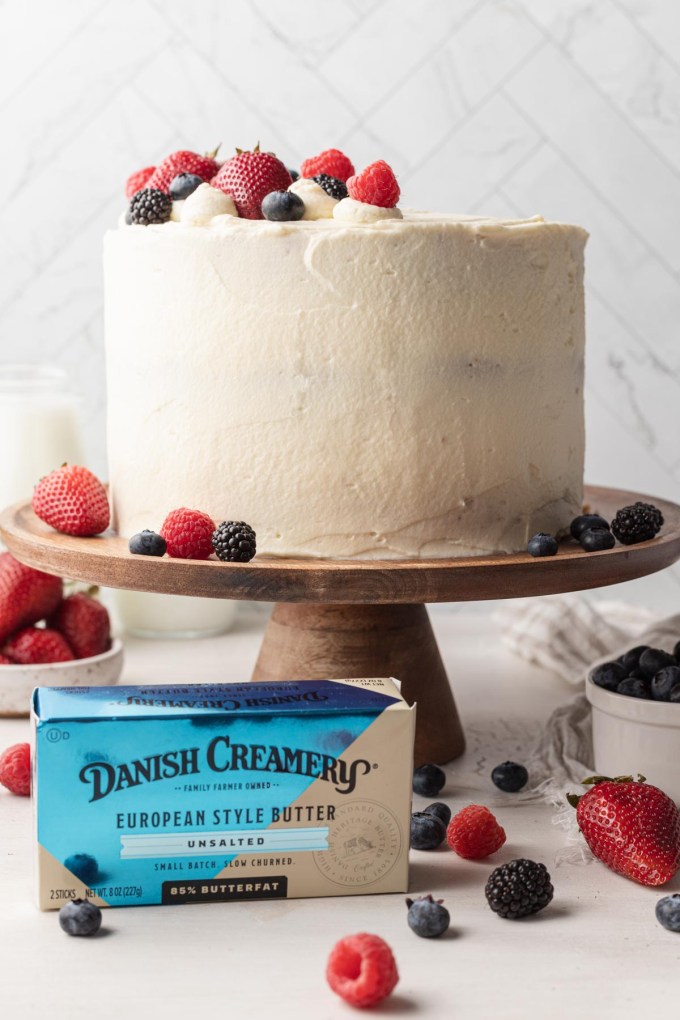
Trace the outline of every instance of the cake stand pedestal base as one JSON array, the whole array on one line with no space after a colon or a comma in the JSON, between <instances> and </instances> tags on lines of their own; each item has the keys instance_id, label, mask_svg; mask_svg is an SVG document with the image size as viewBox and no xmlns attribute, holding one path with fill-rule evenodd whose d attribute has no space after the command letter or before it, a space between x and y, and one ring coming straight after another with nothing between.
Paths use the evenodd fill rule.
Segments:
<instances>
[{"instance_id":1,"label":"cake stand pedestal base","mask_svg":"<svg viewBox=\"0 0 680 1020\"><path fill-rule=\"evenodd\" d=\"M403 695L410 704L417 702L417 726L415 750L415 765L446 762L463 754L465 741L454 699L425 606L421 604L382 605L276 603L267 627L253 675L255 681L393 676L400 680Z\"/></svg>"}]
</instances>

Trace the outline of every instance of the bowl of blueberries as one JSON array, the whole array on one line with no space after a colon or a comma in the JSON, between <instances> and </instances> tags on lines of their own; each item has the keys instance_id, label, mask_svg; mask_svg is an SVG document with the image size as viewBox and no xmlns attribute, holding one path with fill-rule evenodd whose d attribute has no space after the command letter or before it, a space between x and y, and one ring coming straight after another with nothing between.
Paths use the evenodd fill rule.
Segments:
<instances>
[{"instance_id":1,"label":"bowl of blueberries","mask_svg":"<svg viewBox=\"0 0 680 1020\"><path fill-rule=\"evenodd\" d=\"M659 787L680 804L680 648L680 640L671 648L658 648L642 645L631 648L617 658L597 665L589 672L586 682L586 694L592 709L593 746L596 772L609 776L642 773L650 783Z\"/></svg>"}]
</instances>

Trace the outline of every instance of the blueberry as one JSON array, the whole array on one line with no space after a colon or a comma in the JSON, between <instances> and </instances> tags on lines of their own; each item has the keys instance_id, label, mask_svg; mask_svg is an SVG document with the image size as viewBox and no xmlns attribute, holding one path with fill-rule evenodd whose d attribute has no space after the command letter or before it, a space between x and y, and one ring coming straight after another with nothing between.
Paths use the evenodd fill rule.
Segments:
<instances>
[{"instance_id":1,"label":"blueberry","mask_svg":"<svg viewBox=\"0 0 680 1020\"><path fill-rule=\"evenodd\" d=\"M653 700L666 701L670 700L670 693L674 686L680 684L680 667L676 666L666 666L656 673L651 682L651 696Z\"/></svg>"},{"instance_id":2,"label":"blueberry","mask_svg":"<svg viewBox=\"0 0 680 1020\"><path fill-rule=\"evenodd\" d=\"M680 665L680 639L675 645L673 651L673 655L676 660Z\"/></svg>"},{"instance_id":3,"label":"blueberry","mask_svg":"<svg viewBox=\"0 0 680 1020\"><path fill-rule=\"evenodd\" d=\"M446 827L448 825L451 819L452 812L449 806L442 802L436 802L429 805L423 809L423 813L433 815L440 819Z\"/></svg>"},{"instance_id":4,"label":"blueberry","mask_svg":"<svg viewBox=\"0 0 680 1020\"><path fill-rule=\"evenodd\" d=\"M593 528L584 530L581 534L579 541L582 548L588 552L593 552L602 551L613 548L616 543L614 536L610 531L602 528Z\"/></svg>"},{"instance_id":5,"label":"blueberry","mask_svg":"<svg viewBox=\"0 0 680 1020\"><path fill-rule=\"evenodd\" d=\"M670 692L669 701L675 703L680 702L680 684L675 685Z\"/></svg>"},{"instance_id":6,"label":"blueberry","mask_svg":"<svg viewBox=\"0 0 680 1020\"><path fill-rule=\"evenodd\" d=\"M528 780L528 774L527 769L522 765L511 761L507 761L496 766L491 773L492 782L501 790L505 792L517 792L525 786Z\"/></svg>"},{"instance_id":7,"label":"blueberry","mask_svg":"<svg viewBox=\"0 0 680 1020\"><path fill-rule=\"evenodd\" d=\"M100 928L102 921L102 913L98 906L88 900L76 899L66 903L59 911L59 923L61 927L67 934L75 936L88 936L96 933Z\"/></svg>"},{"instance_id":8,"label":"blueberry","mask_svg":"<svg viewBox=\"0 0 680 1020\"><path fill-rule=\"evenodd\" d=\"M551 535L539 532L530 539L527 545L527 550L531 556L537 557L554 556L558 551L558 544L556 539Z\"/></svg>"},{"instance_id":9,"label":"blueberry","mask_svg":"<svg viewBox=\"0 0 680 1020\"><path fill-rule=\"evenodd\" d=\"M594 684L610 691L615 691L622 680L628 675L624 666L616 662L606 662L596 667L590 674L590 678Z\"/></svg>"},{"instance_id":10,"label":"blueberry","mask_svg":"<svg viewBox=\"0 0 680 1020\"><path fill-rule=\"evenodd\" d=\"M129 541L129 551L134 554L155 556L159 557L164 555L167 547L165 539L160 535L148 529L144 529L141 533L136 534L131 537Z\"/></svg>"},{"instance_id":11,"label":"blueberry","mask_svg":"<svg viewBox=\"0 0 680 1020\"><path fill-rule=\"evenodd\" d=\"M573 538L579 542L584 531L591 529L600 529L609 530L609 522L600 515L596 514L584 514L573 519L570 525L570 532Z\"/></svg>"},{"instance_id":12,"label":"blueberry","mask_svg":"<svg viewBox=\"0 0 680 1020\"><path fill-rule=\"evenodd\" d=\"M655 909L655 915L660 924L669 931L680 932L680 894L677 893L666 896L658 900Z\"/></svg>"},{"instance_id":13,"label":"blueberry","mask_svg":"<svg viewBox=\"0 0 680 1020\"><path fill-rule=\"evenodd\" d=\"M444 786L446 781L446 776L443 770L439 766L432 764L424 764L414 770L412 784L413 792L422 796L430 798L438 795Z\"/></svg>"},{"instance_id":14,"label":"blueberry","mask_svg":"<svg viewBox=\"0 0 680 1020\"><path fill-rule=\"evenodd\" d=\"M185 199L195 191L203 182L202 178L194 174L184 172L175 176L172 180L169 187L169 193L173 200L181 200Z\"/></svg>"},{"instance_id":15,"label":"blueberry","mask_svg":"<svg viewBox=\"0 0 680 1020\"><path fill-rule=\"evenodd\" d=\"M287 221L298 220L303 217L305 209L304 203L300 196L290 191L274 191L266 195L262 202L262 214L269 221Z\"/></svg>"},{"instance_id":16,"label":"blueberry","mask_svg":"<svg viewBox=\"0 0 680 1020\"><path fill-rule=\"evenodd\" d=\"M629 650L620 658L621 663L627 670L629 676L632 672L632 671L638 668L641 654L649 648L649 646L637 646Z\"/></svg>"},{"instance_id":17,"label":"blueberry","mask_svg":"<svg viewBox=\"0 0 680 1020\"><path fill-rule=\"evenodd\" d=\"M416 935L426 938L433 938L441 936L448 928L450 923L450 916L448 911L443 905L442 901L437 901L430 895L413 900L407 897L406 902L408 909L407 919L410 928Z\"/></svg>"},{"instance_id":18,"label":"blueberry","mask_svg":"<svg viewBox=\"0 0 680 1020\"><path fill-rule=\"evenodd\" d=\"M64 862L64 866L85 884L91 886L96 880L99 872L97 861L92 855L85 853L77 853L68 857Z\"/></svg>"},{"instance_id":19,"label":"blueberry","mask_svg":"<svg viewBox=\"0 0 680 1020\"><path fill-rule=\"evenodd\" d=\"M292 168L288 168L291 177L293 182L299 179L299 173L296 169Z\"/></svg>"},{"instance_id":20,"label":"blueberry","mask_svg":"<svg viewBox=\"0 0 680 1020\"><path fill-rule=\"evenodd\" d=\"M422 850L433 850L440 846L446 836L446 826L440 818L433 814L422 812L415 812L411 815L410 834L410 845L413 849Z\"/></svg>"},{"instance_id":21,"label":"blueberry","mask_svg":"<svg viewBox=\"0 0 680 1020\"><path fill-rule=\"evenodd\" d=\"M616 693L628 696L643 699L649 699L649 691L647 685L644 680L636 679L638 678L628 677L621 681L616 689Z\"/></svg>"},{"instance_id":22,"label":"blueberry","mask_svg":"<svg viewBox=\"0 0 680 1020\"><path fill-rule=\"evenodd\" d=\"M641 654L639 662L639 667L646 676L652 677L660 670L667 666L676 665L675 660L673 656L661 649L649 648Z\"/></svg>"}]
</instances>

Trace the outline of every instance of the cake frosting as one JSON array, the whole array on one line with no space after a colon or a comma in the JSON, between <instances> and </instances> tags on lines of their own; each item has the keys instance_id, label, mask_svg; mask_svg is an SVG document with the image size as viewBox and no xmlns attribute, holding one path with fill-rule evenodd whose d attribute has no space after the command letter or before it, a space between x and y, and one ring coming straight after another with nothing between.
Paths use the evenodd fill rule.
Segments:
<instances>
[{"instance_id":1,"label":"cake frosting","mask_svg":"<svg viewBox=\"0 0 680 1020\"><path fill-rule=\"evenodd\" d=\"M241 219L229 213L192 217L189 198L178 222L120 227L105 236L105 265L109 472L114 524L123 535L159 527L168 511L178 506L198 507L217 520L245 520L256 530L259 555L371 558L441 557L519 551L536 531L559 532L581 511L583 469L584 229L541 219L504 220L407 211L371 217L371 206L344 199L319 218L280 223Z\"/></svg>"}]
</instances>

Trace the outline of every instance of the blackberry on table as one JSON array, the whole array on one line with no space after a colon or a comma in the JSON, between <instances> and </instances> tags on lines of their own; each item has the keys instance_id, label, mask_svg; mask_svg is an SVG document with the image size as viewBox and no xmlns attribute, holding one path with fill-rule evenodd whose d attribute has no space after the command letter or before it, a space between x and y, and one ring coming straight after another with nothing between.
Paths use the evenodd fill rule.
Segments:
<instances>
[{"instance_id":1,"label":"blackberry on table","mask_svg":"<svg viewBox=\"0 0 680 1020\"><path fill-rule=\"evenodd\" d=\"M240 562L247 562L255 556L256 550L256 533L246 522L226 521L221 523L212 535L212 544L218 558L223 561Z\"/></svg>"},{"instance_id":2,"label":"blackberry on table","mask_svg":"<svg viewBox=\"0 0 680 1020\"><path fill-rule=\"evenodd\" d=\"M327 174L322 173L311 178L318 184L319 184L328 195L336 200L340 200L348 196L348 190L346 184L342 181Z\"/></svg>"},{"instance_id":3,"label":"blackberry on table","mask_svg":"<svg viewBox=\"0 0 680 1020\"><path fill-rule=\"evenodd\" d=\"M653 539L659 531L664 522L663 514L653 505L638 501L634 504L624 507L617 512L611 523L611 530L620 543L628 545L634 544Z\"/></svg>"},{"instance_id":4,"label":"blackberry on table","mask_svg":"<svg viewBox=\"0 0 680 1020\"><path fill-rule=\"evenodd\" d=\"M527 859L515 859L495 869L490 875L485 887L485 895L490 908L501 917L509 919L516 919L536 913L549 904L553 897L553 888L548 871L544 865Z\"/></svg>"},{"instance_id":5,"label":"blackberry on table","mask_svg":"<svg viewBox=\"0 0 680 1020\"><path fill-rule=\"evenodd\" d=\"M166 222L170 219L172 208L172 200L171 196L157 189L151 188L143 188L132 197L128 211L130 224L142 225L159 224Z\"/></svg>"}]
</instances>

